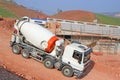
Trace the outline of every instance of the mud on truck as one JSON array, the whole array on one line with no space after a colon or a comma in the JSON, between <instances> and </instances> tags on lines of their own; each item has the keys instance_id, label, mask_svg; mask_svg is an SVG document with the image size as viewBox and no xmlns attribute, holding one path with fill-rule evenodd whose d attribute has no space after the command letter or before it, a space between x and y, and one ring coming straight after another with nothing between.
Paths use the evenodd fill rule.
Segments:
<instances>
[{"instance_id":1,"label":"mud on truck","mask_svg":"<svg viewBox=\"0 0 120 80\"><path fill-rule=\"evenodd\" d=\"M21 19L16 21L14 25L15 30L12 35L11 38L10 45L14 54L20 54L25 58L32 58L39 61L43 63L45 67L50 69L55 68L62 72L63 75L69 77L75 76L79 78L80 77L81 77L85 70L89 67L90 61L90 55L92 51L92 49L86 46L79 43L71 43L65 46L64 45L64 39L61 39L56 36L56 35L51 32L46 28L45 28L41 25L35 23L31 23L30 20L30 18L23 18Z\"/></svg>"}]
</instances>

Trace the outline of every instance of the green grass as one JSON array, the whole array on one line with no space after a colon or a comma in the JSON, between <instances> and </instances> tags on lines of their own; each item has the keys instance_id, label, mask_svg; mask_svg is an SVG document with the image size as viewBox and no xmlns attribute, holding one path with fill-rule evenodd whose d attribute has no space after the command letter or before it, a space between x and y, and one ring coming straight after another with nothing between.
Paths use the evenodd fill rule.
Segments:
<instances>
[{"instance_id":1,"label":"green grass","mask_svg":"<svg viewBox=\"0 0 120 80\"><path fill-rule=\"evenodd\" d=\"M0 16L5 17L9 18L7 17L16 18L18 17L10 11L1 6L0 7Z\"/></svg>"},{"instance_id":2,"label":"green grass","mask_svg":"<svg viewBox=\"0 0 120 80\"><path fill-rule=\"evenodd\" d=\"M0 0L2 2L13 3L13 0Z\"/></svg>"},{"instance_id":3,"label":"green grass","mask_svg":"<svg viewBox=\"0 0 120 80\"><path fill-rule=\"evenodd\" d=\"M98 23L111 25L119 25L120 27L120 18L116 18L104 15L99 14L95 14L96 16L97 21L98 19Z\"/></svg>"}]
</instances>

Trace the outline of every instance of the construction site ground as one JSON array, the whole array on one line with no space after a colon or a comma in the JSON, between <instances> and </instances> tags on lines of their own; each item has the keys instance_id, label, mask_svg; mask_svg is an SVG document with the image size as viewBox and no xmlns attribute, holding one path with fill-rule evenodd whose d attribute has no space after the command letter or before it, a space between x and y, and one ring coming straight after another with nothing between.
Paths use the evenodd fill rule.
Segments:
<instances>
[{"instance_id":1,"label":"construction site ground","mask_svg":"<svg viewBox=\"0 0 120 80\"><path fill-rule=\"evenodd\" d=\"M17 55L13 54L9 43L10 43L11 33L12 35L13 29L12 27L11 27L14 20L11 21L10 18L8 21L7 19L4 21L0 21L0 66L2 66L6 69L14 73L27 79L28 80L76 80L76 78L75 77L71 77L69 78L62 75L61 72L55 69L49 69L45 68L43 64L37 61L30 58L31 59L26 59L21 56L22 55ZM78 80L119 80L120 78L120 55L111 55L105 54L97 56L92 54L91 57L91 62L90 67L86 70L86 74Z\"/></svg>"}]
</instances>

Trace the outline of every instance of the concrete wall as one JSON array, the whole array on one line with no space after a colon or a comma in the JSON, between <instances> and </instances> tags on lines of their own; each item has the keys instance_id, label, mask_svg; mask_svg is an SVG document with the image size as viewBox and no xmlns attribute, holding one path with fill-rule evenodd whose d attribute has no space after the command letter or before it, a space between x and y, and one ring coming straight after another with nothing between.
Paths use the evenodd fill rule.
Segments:
<instances>
[{"instance_id":1,"label":"concrete wall","mask_svg":"<svg viewBox=\"0 0 120 80\"><path fill-rule=\"evenodd\" d=\"M86 45L91 44L91 43L96 41L97 42L95 47L93 47L93 50L99 52L101 52L107 54L120 54L120 42L114 40L104 39L103 39L99 37L92 37L88 36L90 37L86 36L88 37L82 36L72 36L68 38L70 39L68 40L75 41L79 41L81 43Z\"/></svg>"}]
</instances>

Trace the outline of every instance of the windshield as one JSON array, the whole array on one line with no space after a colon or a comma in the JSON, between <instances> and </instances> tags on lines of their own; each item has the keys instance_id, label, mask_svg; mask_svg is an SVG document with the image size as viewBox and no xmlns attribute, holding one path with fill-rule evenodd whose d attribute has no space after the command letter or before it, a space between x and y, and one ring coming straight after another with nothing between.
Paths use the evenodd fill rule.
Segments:
<instances>
[{"instance_id":1,"label":"windshield","mask_svg":"<svg viewBox=\"0 0 120 80\"><path fill-rule=\"evenodd\" d=\"M92 51L92 49L90 49L84 53L84 62L83 60L84 63L88 61L90 58L90 54Z\"/></svg>"}]
</instances>

